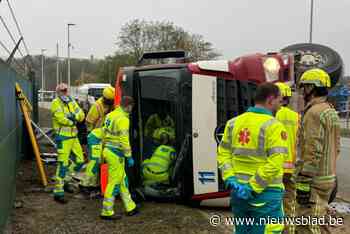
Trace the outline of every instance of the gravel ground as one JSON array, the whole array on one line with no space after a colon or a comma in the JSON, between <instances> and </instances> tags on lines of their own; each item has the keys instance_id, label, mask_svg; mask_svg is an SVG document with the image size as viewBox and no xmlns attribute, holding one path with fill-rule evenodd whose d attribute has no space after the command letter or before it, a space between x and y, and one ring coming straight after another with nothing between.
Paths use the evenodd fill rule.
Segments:
<instances>
[{"instance_id":1,"label":"gravel ground","mask_svg":"<svg viewBox=\"0 0 350 234\"><path fill-rule=\"evenodd\" d=\"M47 190L42 188L37 171L35 161L30 161L26 160L21 162L17 175L17 187L16 204L17 208L13 210L9 225L5 233L118 233L221 233L225 234L232 233L233 227L222 224L215 227L210 225L209 220L212 215L219 215L223 217L231 216L231 213L226 209L193 208L177 204L145 202L141 206L139 215L128 217L124 215L123 207L119 198L116 202L115 209L117 213L123 214L123 219L110 222L99 219L99 214L102 203L100 199L87 200L78 198L74 195L68 194L69 204L61 205L54 202L50 190L51 184ZM332 227L332 233L338 234L350 233L350 215L338 215L338 217L344 217L344 225L336 227ZM45 127L50 127L51 123L49 120L50 112L41 108L40 115L40 126ZM55 165L46 165L46 170L49 177L54 175ZM47 152L53 150L41 144L41 150Z\"/></svg>"}]
</instances>

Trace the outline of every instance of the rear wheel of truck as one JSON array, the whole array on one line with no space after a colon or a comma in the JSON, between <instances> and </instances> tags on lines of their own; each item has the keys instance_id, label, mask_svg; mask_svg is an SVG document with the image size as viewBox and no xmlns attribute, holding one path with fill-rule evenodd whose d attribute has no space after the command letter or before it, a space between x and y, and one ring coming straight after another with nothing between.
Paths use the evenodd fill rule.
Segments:
<instances>
[{"instance_id":1,"label":"rear wheel of truck","mask_svg":"<svg viewBox=\"0 0 350 234\"><path fill-rule=\"evenodd\" d=\"M289 46L282 49L281 52L288 53L293 53L297 55L296 62L296 67L297 77L299 77L303 72L312 68L319 68L323 69L330 75L331 79L331 85L333 88L338 81L342 74L343 67L343 63L341 57L337 52L330 48L326 46L318 44L306 43L299 44L294 44Z\"/></svg>"}]
</instances>

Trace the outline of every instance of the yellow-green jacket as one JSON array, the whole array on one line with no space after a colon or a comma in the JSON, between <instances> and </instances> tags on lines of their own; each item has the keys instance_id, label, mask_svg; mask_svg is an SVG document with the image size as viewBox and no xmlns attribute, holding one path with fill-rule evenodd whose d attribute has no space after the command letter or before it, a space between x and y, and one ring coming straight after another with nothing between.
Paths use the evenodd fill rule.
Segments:
<instances>
[{"instance_id":1,"label":"yellow-green jacket","mask_svg":"<svg viewBox=\"0 0 350 234\"><path fill-rule=\"evenodd\" d=\"M285 189L282 182L283 172L283 164L288 153L287 134L283 125L273 117L271 112L263 108L250 107L247 112L239 116L228 121L226 125L223 138L218 149L218 162L224 181L229 177L234 176L242 183L249 183L255 192L260 193L267 187Z\"/></svg>"},{"instance_id":2,"label":"yellow-green jacket","mask_svg":"<svg viewBox=\"0 0 350 234\"><path fill-rule=\"evenodd\" d=\"M287 107L281 107L277 113L276 114L276 119L281 122L284 126L287 132L288 138L288 157L287 157L285 162L284 163L284 173L292 174L293 173L295 169L296 155L297 139L298 133L298 129L300 125L300 115L296 112Z\"/></svg>"},{"instance_id":3,"label":"yellow-green jacket","mask_svg":"<svg viewBox=\"0 0 350 234\"><path fill-rule=\"evenodd\" d=\"M91 106L88 113L86 117L86 120L87 128L89 132L96 128L101 128L105 120L106 113L110 112L109 111L109 108L105 105L103 103L103 98L101 97Z\"/></svg>"},{"instance_id":4,"label":"yellow-green jacket","mask_svg":"<svg viewBox=\"0 0 350 234\"><path fill-rule=\"evenodd\" d=\"M68 104L63 102L60 98L56 98L52 101L51 108L52 120L53 128L55 132L58 136L69 137L76 137L78 132L78 130L73 121L67 118L70 114L74 114L76 118L77 119L75 120L80 122L84 120L85 116L84 112L82 110L76 102L72 100Z\"/></svg>"},{"instance_id":5,"label":"yellow-green jacket","mask_svg":"<svg viewBox=\"0 0 350 234\"><path fill-rule=\"evenodd\" d=\"M117 150L118 151L122 152L124 157L131 157L131 149L129 139L129 117L127 113L119 106L117 108L106 116L106 119L103 127L102 127L104 135L104 139L105 146L118 154Z\"/></svg>"}]
</instances>

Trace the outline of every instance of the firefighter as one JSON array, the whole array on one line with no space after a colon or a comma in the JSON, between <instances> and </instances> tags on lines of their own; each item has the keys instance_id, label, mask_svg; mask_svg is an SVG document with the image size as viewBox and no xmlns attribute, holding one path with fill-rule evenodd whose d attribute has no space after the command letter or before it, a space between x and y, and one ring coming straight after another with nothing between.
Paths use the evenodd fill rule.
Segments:
<instances>
[{"instance_id":1,"label":"firefighter","mask_svg":"<svg viewBox=\"0 0 350 234\"><path fill-rule=\"evenodd\" d=\"M86 118L87 130L89 132L96 128L100 128L104 122L106 114L107 115L113 109L115 93L115 89L112 86L104 88L103 92L103 96L96 101L91 107L88 113Z\"/></svg>"},{"instance_id":2,"label":"firefighter","mask_svg":"<svg viewBox=\"0 0 350 234\"><path fill-rule=\"evenodd\" d=\"M155 183L169 184L169 179L172 165L176 155L175 149L171 146L170 141L169 135L165 132L160 136L160 146L156 148L151 158L147 159L142 163L144 184L146 185L157 184Z\"/></svg>"},{"instance_id":3,"label":"firefighter","mask_svg":"<svg viewBox=\"0 0 350 234\"><path fill-rule=\"evenodd\" d=\"M80 188L82 192L88 193L93 189L97 187L97 175L99 170L99 166L101 161L102 147L102 141L103 135L102 128L94 128L89 134L87 139L88 143L89 161L86 167L85 174L83 178L82 179Z\"/></svg>"},{"instance_id":4,"label":"firefighter","mask_svg":"<svg viewBox=\"0 0 350 234\"><path fill-rule=\"evenodd\" d=\"M283 202L284 212L287 217L295 217L296 202L296 198L295 183L292 177L295 169L297 137L300 117L299 114L288 107L292 93L291 88L287 84L278 82L276 84L279 88L281 94L283 98L282 102L282 106L276 114L276 119L280 121L284 126L287 132L288 138L288 156L284 163L284 170L283 181L285 188L285 193ZM289 225L285 227L286 233L295 233L295 229L294 225Z\"/></svg>"},{"instance_id":5,"label":"firefighter","mask_svg":"<svg viewBox=\"0 0 350 234\"><path fill-rule=\"evenodd\" d=\"M102 219L110 220L122 218L114 213L114 203L115 197L119 192L128 216L134 215L138 213L135 202L132 199L129 191L127 178L124 167L126 162L128 167L133 167L134 161L132 157L129 139L129 113L131 113L134 103L133 98L126 96L124 96L121 101L121 105L119 106L113 111L107 115L103 128L103 140L105 145L103 151L103 155L108 165L108 184L104 195L103 206L101 214Z\"/></svg>"},{"instance_id":6,"label":"firefighter","mask_svg":"<svg viewBox=\"0 0 350 234\"><path fill-rule=\"evenodd\" d=\"M284 215L282 205L284 186L282 181L283 171L283 164L288 153L287 134L283 125L272 116L279 108L281 104L281 97L280 92L277 86L271 83L266 83L257 87L255 98L255 106L250 108L244 113L228 121L226 125L223 138L218 148L218 163L221 174L227 188L231 189L231 204L234 217L243 218L251 217L256 219L254 225L244 224L236 224L235 230L237 234L244 233L282 233L284 227L282 223L267 223L268 217L278 219L282 219ZM265 218L266 223L259 223L260 218Z\"/></svg>"},{"instance_id":7,"label":"firefighter","mask_svg":"<svg viewBox=\"0 0 350 234\"><path fill-rule=\"evenodd\" d=\"M300 143L301 147L300 158L301 158L300 169L297 173L296 183L297 199L298 206L297 211L297 216L308 216L320 218L326 216L329 197L335 185L336 175L336 160L339 155L340 149L340 127L339 118L333 106L327 102L328 90L331 86L330 76L324 71L320 69L312 69L303 73L300 79L299 84L303 91L303 95L305 103L305 107L301 125ZM296 226L296 233L331 233L327 225L309 225L303 226Z\"/></svg>"},{"instance_id":8,"label":"firefighter","mask_svg":"<svg viewBox=\"0 0 350 234\"><path fill-rule=\"evenodd\" d=\"M56 87L57 98L52 101L51 109L54 133L57 146L58 160L56 174L56 182L54 190L54 200L60 203L66 203L67 201L64 197L64 189L71 190L67 184L71 179L68 173L71 173L79 171L83 165L84 159L82 148L77 137L78 130L75 123L83 121L85 116L84 113L77 103L68 95L68 88L66 84L62 83ZM74 155L71 166L69 164L69 160L72 152Z\"/></svg>"}]
</instances>

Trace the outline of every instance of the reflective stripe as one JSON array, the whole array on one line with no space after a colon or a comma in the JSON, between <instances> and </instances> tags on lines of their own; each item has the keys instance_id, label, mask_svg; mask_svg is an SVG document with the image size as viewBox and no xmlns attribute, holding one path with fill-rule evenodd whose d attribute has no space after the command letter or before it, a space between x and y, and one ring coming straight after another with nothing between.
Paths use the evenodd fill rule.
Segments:
<instances>
[{"instance_id":1,"label":"reflective stripe","mask_svg":"<svg viewBox=\"0 0 350 234\"><path fill-rule=\"evenodd\" d=\"M289 120L281 120L279 121L285 125L294 125L292 126L297 125L296 121L290 120Z\"/></svg>"},{"instance_id":2,"label":"reflective stripe","mask_svg":"<svg viewBox=\"0 0 350 234\"><path fill-rule=\"evenodd\" d=\"M268 186L268 184L278 184L282 183L282 177L279 177L275 178L269 183L261 178L258 174L255 174L255 179L258 184L264 187ZM252 175L248 174L240 173L236 173L235 176L236 178L247 182L251 179Z\"/></svg>"},{"instance_id":3,"label":"reflective stripe","mask_svg":"<svg viewBox=\"0 0 350 234\"><path fill-rule=\"evenodd\" d=\"M253 175L243 174L238 173L234 175L236 176L235 177L238 179L246 181L250 181L249 180L252 176Z\"/></svg>"},{"instance_id":4,"label":"reflective stripe","mask_svg":"<svg viewBox=\"0 0 350 234\"><path fill-rule=\"evenodd\" d=\"M146 162L145 164L144 162L142 166L144 167L149 166L156 166L164 170L165 170L169 169L165 167L161 164L156 162Z\"/></svg>"},{"instance_id":5,"label":"reflective stripe","mask_svg":"<svg viewBox=\"0 0 350 234\"><path fill-rule=\"evenodd\" d=\"M103 202L114 202L115 200L115 198L113 197L109 198L105 198L104 197Z\"/></svg>"},{"instance_id":6,"label":"reflective stripe","mask_svg":"<svg viewBox=\"0 0 350 234\"><path fill-rule=\"evenodd\" d=\"M78 133L78 129L74 126L70 127L62 126L64 127L61 127L57 130L56 128L55 130L58 134L62 131L74 133Z\"/></svg>"},{"instance_id":7,"label":"reflective stripe","mask_svg":"<svg viewBox=\"0 0 350 234\"><path fill-rule=\"evenodd\" d=\"M227 150L232 150L231 144L227 142L221 141L219 147L220 147Z\"/></svg>"},{"instance_id":8,"label":"reflective stripe","mask_svg":"<svg viewBox=\"0 0 350 234\"><path fill-rule=\"evenodd\" d=\"M223 171L230 170L232 169L232 165L230 163L226 163L224 164L220 167L220 171L221 170Z\"/></svg>"},{"instance_id":9,"label":"reflective stripe","mask_svg":"<svg viewBox=\"0 0 350 234\"><path fill-rule=\"evenodd\" d=\"M233 149L233 154L237 155L248 156L266 156L266 154L263 150L262 152L258 150L254 149L242 148L237 148Z\"/></svg>"},{"instance_id":10,"label":"reflective stripe","mask_svg":"<svg viewBox=\"0 0 350 234\"><path fill-rule=\"evenodd\" d=\"M122 144L115 142L106 142L105 145L107 147L118 148L118 149L122 148Z\"/></svg>"},{"instance_id":11,"label":"reflective stripe","mask_svg":"<svg viewBox=\"0 0 350 234\"><path fill-rule=\"evenodd\" d=\"M283 166L285 169L291 169L295 168L295 167L294 163L290 162L285 162Z\"/></svg>"},{"instance_id":12,"label":"reflective stripe","mask_svg":"<svg viewBox=\"0 0 350 234\"><path fill-rule=\"evenodd\" d=\"M272 155L273 154L279 153L280 154L288 154L288 148L286 147L272 147L274 148L270 148L268 151L268 156Z\"/></svg>"},{"instance_id":13,"label":"reflective stripe","mask_svg":"<svg viewBox=\"0 0 350 234\"><path fill-rule=\"evenodd\" d=\"M112 211L113 211L113 205L109 206L103 205L103 210Z\"/></svg>"},{"instance_id":14,"label":"reflective stripe","mask_svg":"<svg viewBox=\"0 0 350 234\"><path fill-rule=\"evenodd\" d=\"M229 147L231 147L230 144L234 143L233 142L233 134L234 124L236 120L236 118L235 118L230 121L232 122L229 122L228 133L228 141Z\"/></svg>"},{"instance_id":15,"label":"reflective stripe","mask_svg":"<svg viewBox=\"0 0 350 234\"><path fill-rule=\"evenodd\" d=\"M263 152L264 152L265 140L265 133L267 128L273 124L277 122L277 120L273 119L271 119L267 121L261 125L259 133L259 140L258 147L258 151Z\"/></svg>"},{"instance_id":16,"label":"reflective stripe","mask_svg":"<svg viewBox=\"0 0 350 234\"><path fill-rule=\"evenodd\" d=\"M129 131L127 130L116 131L116 132L109 129L105 129L107 130L105 131L111 135L116 136L127 136L129 135Z\"/></svg>"},{"instance_id":17,"label":"reflective stripe","mask_svg":"<svg viewBox=\"0 0 350 234\"><path fill-rule=\"evenodd\" d=\"M264 188L268 186L267 180L266 182L264 179L263 179L257 174L256 173L255 178L256 182L262 187Z\"/></svg>"}]
</instances>

